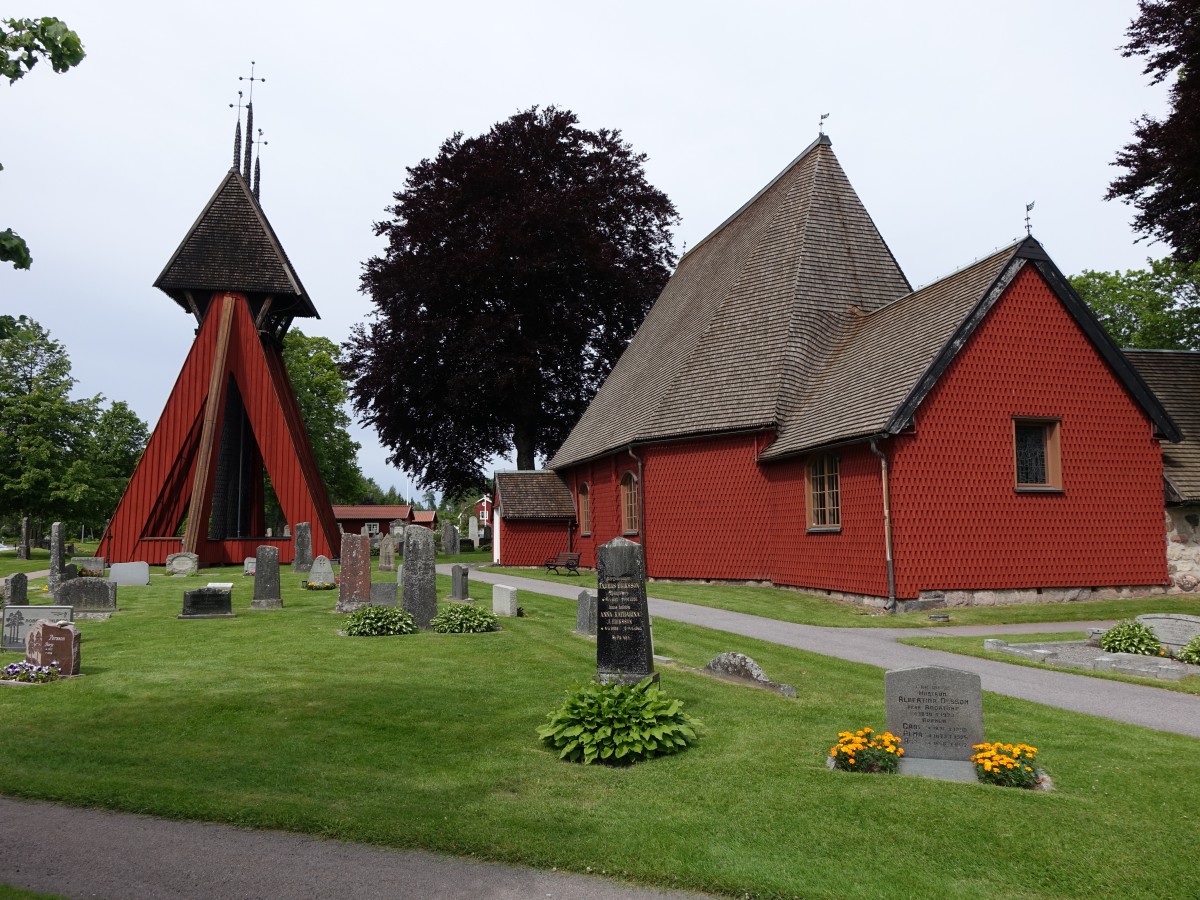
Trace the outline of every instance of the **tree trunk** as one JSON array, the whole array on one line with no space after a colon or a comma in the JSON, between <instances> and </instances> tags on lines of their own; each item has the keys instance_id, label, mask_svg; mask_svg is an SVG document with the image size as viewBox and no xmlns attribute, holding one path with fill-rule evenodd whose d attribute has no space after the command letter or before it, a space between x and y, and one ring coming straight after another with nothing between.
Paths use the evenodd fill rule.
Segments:
<instances>
[{"instance_id":1,"label":"tree trunk","mask_svg":"<svg viewBox=\"0 0 1200 900\"><path fill-rule=\"evenodd\" d=\"M533 429L522 423L517 423L514 427L513 440L516 451L516 466L518 470L533 470L535 466L535 441Z\"/></svg>"}]
</instances>

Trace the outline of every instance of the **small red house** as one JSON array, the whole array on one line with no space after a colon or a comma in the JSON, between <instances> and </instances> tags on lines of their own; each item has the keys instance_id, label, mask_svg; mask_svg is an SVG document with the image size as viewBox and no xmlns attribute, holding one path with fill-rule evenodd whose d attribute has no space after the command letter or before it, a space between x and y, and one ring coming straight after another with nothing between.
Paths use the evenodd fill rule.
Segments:
<instances>
[{"instance_id":1,"label":"small red house","mask_svg":"<svg viewBox=\"0 0 1200 900\"><path fill-rule=\"evenodd\" d=\"M577 515L572 494L559 476L552 472L527 471L495 472L495 514L493 526L493 560L504 565L540 565L547 559L572 546L572 534Z\"/></svg>"},{"instance_id":2,"label":"small red house","mask_svg":"<svg viewBox=\"0 0 1200 900\"><path fill-rule=\"evenodd\" d=\"M365 504L361 505L333 505L333 513L340 530L347 533L361 533L364 527L369 535L386 534L391 530L392 522L399 520L405 525L413 523L413 511L410 505L386 505Z\"/></svg>"},{"instance_id":3,"label":"small red house","mask_svg":"<svg viewBox=\"0 0 1200 900\"><path fill-rule=\"evenodd\" d=\"M413 513L413 523L432 530L437 530L439 522L436 510L415 510Z\"/></svg>"},{"instance_id":4,"label":"small red house","mask_svg":"<svg viewBox=\"0 0 1200 900\"><path fill-rule=\"evenodd\" d=\"M575 525L550 551L574 549L590 567L599 545L620 535L643 543L651 577L762 581L836 594L890 607L920 598L958 604L1154 592L1168 584L1162 514L1162 439L1177 441L1181 434L1164 408L1034 239L1020 240L929 286L913 291L845 176L824 134L747 204L688 252L591 404L548 465L571 498ZM536 564L547 555L545 543L500 540L500 562ZM498 478L498 512L506 530L514 529ZM713 508L731 511L725 525L712 519Z\"/></svg>"}]
</instances>

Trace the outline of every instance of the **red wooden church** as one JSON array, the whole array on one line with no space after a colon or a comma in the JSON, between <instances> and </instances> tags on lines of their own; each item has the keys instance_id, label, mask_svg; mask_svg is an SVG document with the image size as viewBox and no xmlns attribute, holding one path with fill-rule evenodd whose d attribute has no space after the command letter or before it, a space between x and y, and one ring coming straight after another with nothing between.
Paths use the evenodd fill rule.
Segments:
<instances>
[{"instance_id":1,"label":"red wooden church","mask_svg":"<svg viewBox=\"0 0 1200 900\"><path fill-rule=\"evenodd\" d=\"M267 537L264 516L264 474L268 475L288 523L310 522L314 554L338 555L337 528L282 356L282 341L294 318L319 316L258 202L258 169L250 188L251 145L248 140L241 173L240 123L232 167L154 284L197 320L196 338L148 444L102 540L99 552L111 561L143 560L160 565L171 552L195 552L204 564L239 563L263 544L278 546L282 563L294 557L290 536Z\"/></svg>"},{"instance_id":2,"label":"red wooden church","mask_svg":"<svg viewBox=\"0 0 1200 900\"><path fill-rule=\"evenodd\" d=\"M759 193L687 254L590 406L542 473L497 473L497 550L501 563L537 565L550 553L573 548L592 566L597 546L621 534L645 545L648 575L665 578L751 580L813 589L888 605L922 598L967 603L1151 592L1167 584L1161 440L1179 441L1177 426L1034 238L1019 241L914 292L850 184L823 135Z\"/></svg>"}]
</instances>

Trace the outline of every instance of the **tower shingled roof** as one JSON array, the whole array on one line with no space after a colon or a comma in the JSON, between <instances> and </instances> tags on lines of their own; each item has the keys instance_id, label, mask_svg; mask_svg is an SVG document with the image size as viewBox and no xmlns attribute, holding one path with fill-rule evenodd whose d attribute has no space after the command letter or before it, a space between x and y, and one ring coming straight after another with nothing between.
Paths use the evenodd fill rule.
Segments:
<instances>
[{"instance_id":1,"label":"tower shingled roof","mask_svg":"<svg viewBox=\"0 0 1200 900\"><path fill-rule=\"evenodd\" d=\"M292 306L285 311L293 317L320 317L261 207L241 174L232 168L225 177L153 285L164 291L186 310L190 308L185 296L187 290L204 293L221 290L270 295L276 298L276 311L284 310L280 302L292 297Z\"/></svg>"}]
</instances>

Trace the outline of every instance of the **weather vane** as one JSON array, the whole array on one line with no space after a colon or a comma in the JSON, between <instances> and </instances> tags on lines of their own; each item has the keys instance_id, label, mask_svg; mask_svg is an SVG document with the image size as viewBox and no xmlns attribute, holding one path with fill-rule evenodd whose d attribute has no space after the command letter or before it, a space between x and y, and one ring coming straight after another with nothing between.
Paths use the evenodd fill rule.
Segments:
<instances>
[{"instance_id":1,"label":"weather vane","mask_svg":"<svg viewBox=\"0 0 1200 900\"><path fill-rule=\"evenodd\" d=\"M1034 208L1036 200L1027 204L1025 208L1026 213L1025 220L1025 224L1027 235L1031 235L1031 222L1030 213Z\"/></svg>"},{"instance_id":2,"label":"weather vane","mask_svg":"<svg viewBox=\"0 0 1200 900\"><path fill-rule=\"evenodd\" d=\"M251 76L239 76L239 81L250 81L249 90L248 103L252 103L253 87L253 83L257 81L265 83L265 77L254 77L254 71L255 61L251 60Z\"/></svg>"},{"instance_id":3,"label":"weather vane","mask_svg":"<svg viewBox=\"0 0 1200 900\"><path fill-rule=\"evenodd\" d=\"M829 117L830 113L824 113L820 114L819 123L819 134L824 136L824 121Z\"/></svg>"}]
</instances>

